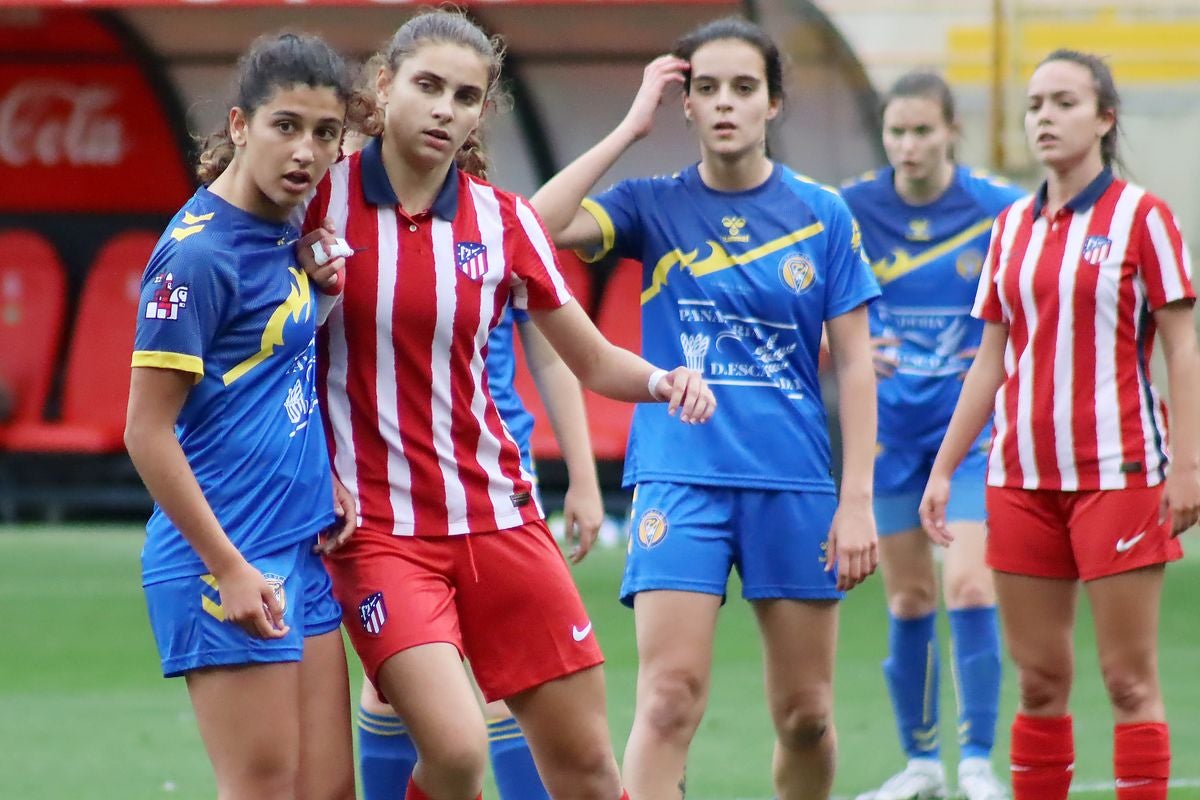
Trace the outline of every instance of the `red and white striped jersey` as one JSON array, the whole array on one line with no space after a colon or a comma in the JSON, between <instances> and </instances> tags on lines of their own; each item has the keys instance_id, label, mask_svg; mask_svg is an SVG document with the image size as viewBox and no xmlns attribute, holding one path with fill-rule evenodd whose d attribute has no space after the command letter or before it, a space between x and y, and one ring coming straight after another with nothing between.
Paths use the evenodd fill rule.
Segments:
<instances>
[{"instance_id":1,"label":"red and white striped jersey","mask_svg":"<svg viewBox=\"0 0 1200 800\"><path fill-rule=\"evenodd\" d=\"M319 387L335 473L357 500L360 528L402 535L436 536L502 530L541 518L531 476L522 469L519 449L503 424L490 395L484 366L488 336L510 299L515 308L554 309L572 300L559 270L554 249L539 219L525 200L453 168L430 210L410 216L400 207L383 166L379 140L374 140L361 152L332 166L307 210L306 231L328 216L356 252L347 259L344 290L318 337Z\"/></svg>"},{"instance_id":2,"label":"red and white striped jersey","mask_svg":"<svg viewBox=\"0 0 1200 800\"><path fill-rule=\"evenodd\" d=\"M1168 461L1166 408L1151 383L1149 367L1155 330L1152 312L1173 301L1194 298L1189 255L1171 211L1160 199L1106 171L1053 217L1045 214L1045 190L1018 201L997 217L973 312L977 318L1010 326L1005 358L1006 379L995 402L995 435L989 460L988 483L993 486L1074 491L1146 487L1163 481Z\"/></svg>"}]
</instances>

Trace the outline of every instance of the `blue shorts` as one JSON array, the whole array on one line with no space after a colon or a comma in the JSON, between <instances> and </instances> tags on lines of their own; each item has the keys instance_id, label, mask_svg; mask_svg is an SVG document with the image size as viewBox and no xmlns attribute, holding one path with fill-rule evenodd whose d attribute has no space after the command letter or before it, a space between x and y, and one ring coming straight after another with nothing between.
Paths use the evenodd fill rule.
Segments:
<instances>
[{"instance_id":1,"label":"blue shorts","mask_svg":"<svg viewBox=\"0 0 1200 800\"><path fill-rule=\"evenodd\" d=\"M725 596L730 569L736 567L743 582L742 596L748 600L784 598L806 600L841 599L843 594L836 589L836 571L825 572L825 548L837 501L832 493L728 488L659 482L640 483L634 492L627 560L620 592L621 602L630 607L637 592L653 590L675 590Z\"/></svg>"},{"instance_id":2,"label":"blue shorts","mask_svg":"<svg viewBox=\"0 0 1200 800\"><path fill-rule=\"evenodd\" d=\"M151 625L159 652L164 676L174 677L199 668L264 663L301 661L304 637L320 635L337 629L341 621L341 609L333 597L330 578L319 556L311 552L316 540L314 536L270 554L250 561L272 584L284 607L284 621L291 630L281 639L257 639L237 625L225 622L216 581L211 575L185 577L144 586Z\"/></svg>"},{"instance_id":3,"label":"blue shorts","mask_svg":"<svg viewBox=\"0 0 1200 800\"><path fill-rule=\"evenodd\" d=\"M874 512L878 536L884 536L921 528L918 509L937 452L905 447L890 447L881 443L878 447L875 464ZM946 513L947 521L982 522L986 520L985 499L987 463L990 445L989 431L985 432L969 452L952 476L950 498Z\"/></svg>"}]
</instances>

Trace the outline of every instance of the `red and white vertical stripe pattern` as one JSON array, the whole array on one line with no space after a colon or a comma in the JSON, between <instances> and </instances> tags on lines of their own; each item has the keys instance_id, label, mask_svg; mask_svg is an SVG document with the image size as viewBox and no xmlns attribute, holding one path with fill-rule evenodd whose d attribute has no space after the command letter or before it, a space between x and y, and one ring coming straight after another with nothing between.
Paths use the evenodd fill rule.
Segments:
<instances>
[{"instance_id":1,"label":"red and white vertical stripe pattern","mask_svg":"<svg viewBox=\"0 0 1200 800\"><path fill-rule=\"evenodd\" d=\"M1172 301L1194 297L1190 259L1174 218L1165 203L1135 186L1115 179L1089 209L1064 209L1051 219L1042 214L1035 217L1033 197L1019 201L997 217L973 315L1010 326L1005 358L1006 378L995 403L995 436L989 463L989 485L1069 491L1144 487L1162 482L1168 462L1165 407L1150 381L1149 368L1155 329L1152 312Z\"/></svg>"},{"instance_id":2,"label":"red and white vertical stripe pattern","mask_svg":"<svg viewBox=\"0 0 1200 800\"><path fill-rule=\"evenodd\" d=\"M320 186L308 221L331 217L357 252L347 260L345 288L319 337L320 390L330 436L334 470L358 501L360 527L400 535L432 536L501 530L540 518L530 475L522 471L519 450L504 426L488 392L484 364L488 335L511 297L518 306L553 310L572 299L543 227L525 201L460 172L457 211L452 221L426 213L410 217L394 206L371 206L362 195L361 159L356 156L335 165ZM460 243L482 244L487 270L463 270L458 258Z\"/></svg>"}]
</instances>

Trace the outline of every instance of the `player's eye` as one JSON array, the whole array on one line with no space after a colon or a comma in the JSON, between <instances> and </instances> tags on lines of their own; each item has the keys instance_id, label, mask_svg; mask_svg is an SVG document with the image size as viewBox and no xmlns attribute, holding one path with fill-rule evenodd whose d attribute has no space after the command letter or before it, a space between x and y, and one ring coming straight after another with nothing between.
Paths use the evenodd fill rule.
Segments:
<instances>
[{"instance_id":1,"label":"player's eye","mask_svg":"<svg viewBox=\"0 0 1200 800\"><path fill-rule=\"evenodd\" d=\"M276 124L277 129L286 134L294 133L296 130L296 125L292 120L286 119L279 119Z\"/></svg>"},{"instance_id":2,"label":"player's eye","mask_svg":"<svg viewBox=\"0 0 1200 800\"><path fill-rule=\"evenodd\" d=\"M341 129L331 126L322 126L317 129L316 133L317 137L325 141L332 141L340 139L341 135Z\"/></svg>"},{"instance_id":3,"label":"player's eye","mask_svg":"<svg viewBox=\"0 0 1200 800\"><path fill-rule=\"evenodd\" d=\"M919 126L914 130L915 134L919 137L925 137L929 136L932 132L932 128L929 126Z\"/></svg>"},{"instance_id":4,"label":"player's eye","mask_svg":"<svg viewBox=\"0 0 1200 800\"><path fill-rule=\"evenodd\" d=\"M420 90L427 93L433 93L437 88L434 82L424 79L419 79L415 82Z\"/></svg>"}]
</instances>

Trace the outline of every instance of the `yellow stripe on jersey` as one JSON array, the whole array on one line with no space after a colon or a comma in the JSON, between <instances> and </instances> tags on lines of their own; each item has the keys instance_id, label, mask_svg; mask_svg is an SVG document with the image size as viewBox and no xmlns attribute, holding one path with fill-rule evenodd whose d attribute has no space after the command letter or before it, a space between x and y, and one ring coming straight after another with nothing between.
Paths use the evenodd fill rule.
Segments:
<instances>
[{"instance_id":1,"label":"yellow stripe on jersey","mask_svg":"<svg viewBox=\"0 0 1200 800\"><path fill-rule=\"evenodd\" d=\"M223 622L226 618L221 604L202 594L201 597L201 605L203 610L218 620ZM200 576L200 580L213 589L218 591L218 584L216 578L210 574Z\"/></svg>"},{"instance_id":2,"label":"yellow stripe on jersey","mask_svg":"<svg viewBox=\"0 0 1200 800\"><path fill-rule=\"evenodd\" d=\"M641 293L641 303L645 304L656 296L668 281L669 270L678 265L681 269L686 267L697 278L736 266L746 264L812 237L824 231L824 225L819 221L784 235L741 254L731 255L718 243L708 239L707 244L712 252L704 259L697 261L698 249L685 254L677 248L664 255L655 265L651 279L651 285Z\"/></svg>"},{"instance_id":3,"label":"yellow stripe on jersey","mask_svg":"<svg viewBox=\"0 0 1200 800\"><path fill-rule=\"evenodd\" d=\"M284 344L283 331L288 316L295 322L299 322L303 314L306 320L313 310L307 274L293 267L288 267L295 281L290 288L289 294L270 316L264 328L261 338L259 351L235 366L223 375L223 382L227 387L272 356L276 347Z\"/></svg>"},{"instance_id":4,"label":"yellow stripe on jersey","mask_svg":"<svg viewBox=\"0 0 1200 800\"><path fill-rule=\"evenodd\" d=\"M195 374L198 379L204 375L204 368L202 359L194 355L160 351L135 351L132 356L131 367L144 367L172 369Z\"/></svg>"},{"instance_id":5,"label":"yellow stripe on jersey","mask_svg":"<svg viewBox=\"0 0 1200 800\"><path fill-rule=\"evenodd\" d=\"M581 207L586 211L591 214L601 228L602 240L600 247L590 252L584 251L577 251L580 258L588 263L594 263L602 258L611 251L615 244L615 227L609 214L600 204L589 198L585 198L581 203Z\"/></svg>"},{"instance_id":6,"label":"yellow stripe on jersey","mask_svg":"<svg viewBox=\"0 0 1200 800\"><path fill-rule=\"evenodd\" d=\"M189 212L185 211L183 218L184 225L194 225L201 222L205 222L211 220L214 216L215 212L211 212L201 215L194 215Z\"/></svg>"},{"instance_id":7,"label":"yellow stripe on jersey","mask_svg":"<svg viewBox=\"0 0 1200 800\"><path fill-rule=\"evenodd\" d=\"M890 264L887 258L879 259L872 264L872 269L878 282L882 285L895 280L923 266L952 251L990 229L993 223L992 218L986 218L977 222L953 237L914 256L910 256L901 248L894 248Z\"/></svg>"},{"instance_id":8,"label":"yellow stripe on jersey","mask_svg":"<svg viewBox=\"0 0 1200 800\"><path fill-rule=\"evenodd\" d=\"M180 242L192 235L203 230L204 225L192 225L188 227L178 227L172 230L171 235L173 239Z\"/></svg>"}]
</instances>

